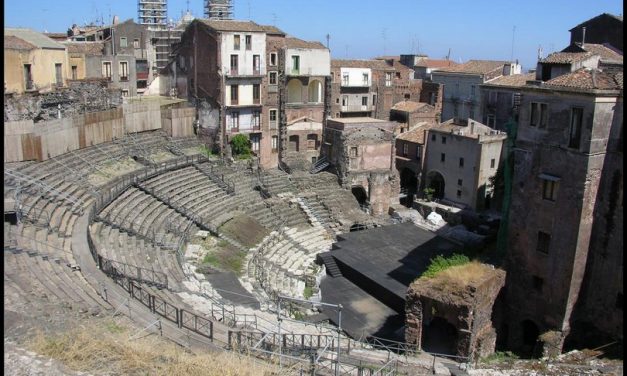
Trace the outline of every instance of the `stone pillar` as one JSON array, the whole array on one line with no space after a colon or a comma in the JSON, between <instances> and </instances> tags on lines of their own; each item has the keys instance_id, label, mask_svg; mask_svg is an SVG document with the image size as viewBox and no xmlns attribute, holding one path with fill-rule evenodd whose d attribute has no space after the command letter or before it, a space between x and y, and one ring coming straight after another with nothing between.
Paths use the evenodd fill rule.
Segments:
<instances>
[{"instance_id":1,"label":"stone pillar","mask_svg":"<svg viewBox=\"0 0 627 376\"><path fill-rule=\"evenodd\" d=\"M390 196L392 193L392 188L388 173L372 173L368 181L368 189L370 205L372 211L371 215L375 216L388 213L390 201Z\"/></svg>"}]
</instances>

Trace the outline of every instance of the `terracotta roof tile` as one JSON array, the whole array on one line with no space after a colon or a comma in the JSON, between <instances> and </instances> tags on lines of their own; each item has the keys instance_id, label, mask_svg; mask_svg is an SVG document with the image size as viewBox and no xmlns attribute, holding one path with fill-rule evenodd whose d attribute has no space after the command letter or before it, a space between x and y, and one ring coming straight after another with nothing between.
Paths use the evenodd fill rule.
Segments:
<instances>
[{"instance_id":1,"label":"terracotta roof tile","mask_svg":"<svg viewBox=\"0 0 627 376\"><path fill-rule=\"evenodd\" d=\"M500 68L504 65L510 62L506 61L478 60L469 60L468 62L452 67L444 67L438 70L438 72L451 72L460 73L481 74L485 74Z\"/></svg>"},{"instance_id":2,"label":"terracotta roof tile","mask_svg":"<svg viewBox=\"0 0 627 376\"><path fill-rule=\"evenodd\" d=\"M267 26L262 26L250 21L226 20L217 20L199 19L198 21L217 31L235 32L239 31L244 32L267 32L272 29Z\"/></svg>"},{"instance_id":3,"label":"terracotta roof tile","mask_svg":"<svg viewBox=\"0 0 627 376\"><path fill-rule=\"evenodd\" d=\"M441 59L422 58L417 62L416 66L421 67L434 68L438 68L455 67L461 65L451 60Z\"/></svg>"},{"instance_id":4,"label":"terracotta roof tile","mask_svg":"<svg viewBox=\"0 0 627 376\"><path fill-rule=\"evenodd\" d=\"M436 127L437 125L432 123L428 123L419 123L412 129L397 136L397 140L398 139L411 142L420 144L424 144L427 131L432 128Z\"/></svg>"},{"instance_id":5,"label":"terracotta roof tile","mask_svg":"<svg viewBox=\"0 0 627 376\"><path fill-rule=\"evenodd\" d=\"M79 53L92 56L99 56L103 55L104 42L74 42L72 43L64 43L67 47L68 53Z\"/></svg>"},{"instance_id":6,"label":"terracotta roof tile","mask_svg":"<svg viewBox=\"0 0 627 376\"><path fill-rule=\"evenodd\" d=\"M380 70L394 70L394 68L389 65L383 60L345 60L331 59L331 67L338 68L368 68Z\"/></svg>"},{"instance_id":7,"label":"terracotta roof tile","mask_svg":"<svg viewBox=\"0 0 627 376\"><path fill-rule=\"evenodd\" d=\"M486 82L491 85L510 86L525 86L526 82L530 80L535 80L536 74L534 71L533 73L517 74L506 76L502 76L492 80Z\"/></svg>"},{"instance_id":8,"label":"terracotta roof tile","mask_svg":"<svg viewBox=\"0 0 627 376\"><path fill-rule=\"evenodd\" d=\"M566 74L557 77L545 82L543 86L554 87L564 87L584 89L607 89L605 90L619 89L623 89L623 77L622 72L614 73L609 73L597 70L592 70L583 68L576 71Z\"/></svg>"},{"instance_id":9,"label":"terracotta roof tile","mask_svg":"<svg viewBox=\"0 0 627 376\"><path fill-rule=\"evenodd\" d=\"M316 49L326 49L326 48L322 43L315 41L306 41L296 38L292 37L288 37L286 38L285 39L285 43L287 48L293 48Z\"/></svg>"},{"instance_id":10,"label":"terracotta roof tile","mask_svg":"<svg viewBox=\"0 0 627 376\"><path fill-rule=\"evenodd\" d=\"M623 55L612 49L605 46L601 44L585 44L581 47L587 51L600 56L602 61L610 61L623 62Z\"/></svg>"},{"instance_id":11,"label":"terracotta roof tile","mask_svg":"<svg viewBox=\"0 0 627 376\"><path fill-rule=\"evenodd\" d=\"M24 40L14 36L4 35L4 49L23 50L31 50L36 49L36 46Z\"/></svg>"},{"instance_id":12,"label":"terracotta roof tile","mask_svg":"<svg viewBox=\"0 0 627 376\"><path fill-rule=\"evenodd\" d=\"M392 106L392 110L407 112L418 112L416 111L424 112L435 111L435 107L432 106L427 103L422 102L408 101L401 101Z\"/></svg>"},{"instance_id":13,"label":"terracotta roof tile","mask_svg":"<svg viewBox=\"0 0 627 376\"><path fill-rule=\"evenodd\" d=\"M541 63L566 64L570 64L590 58L590 57L594 55L590 52L581 53L583 52L556 52L550 54L546 57L540 60Z\"/></svg>"}]
</instances>

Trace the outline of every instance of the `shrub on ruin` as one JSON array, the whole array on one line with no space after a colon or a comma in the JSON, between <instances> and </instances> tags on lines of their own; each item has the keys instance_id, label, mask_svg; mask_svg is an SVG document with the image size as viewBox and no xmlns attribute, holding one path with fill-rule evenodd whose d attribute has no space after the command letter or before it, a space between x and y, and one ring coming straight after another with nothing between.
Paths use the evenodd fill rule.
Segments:
<instances>
[{"instance_id":1,"label":"shrub on ruin","mask_svg":"<svg viewBox=\"0 0 627 376\"><path fill-rule=\"evenodd\" d=\"M435 276L440 272L449 268L453 266L463 265L469 263L470 259L466 255L460 254L454 254L446 258L441 255L436 256L436 257L431 259L431 263L425 272L420 277L430 278Z\"/></svg>"},{"instance_id":2,"label":"shrub on ruin","mask_svg":"<svg viewBox=\"0 0 627 376\"><path fill-rule=\"evenodd\" d=\"M233 156L237 156L241 159L246 159L252 154L250 141L247 136L241 134L237 134L232 138L231 143L232 150Z\"/></svg>"}]
</instances>

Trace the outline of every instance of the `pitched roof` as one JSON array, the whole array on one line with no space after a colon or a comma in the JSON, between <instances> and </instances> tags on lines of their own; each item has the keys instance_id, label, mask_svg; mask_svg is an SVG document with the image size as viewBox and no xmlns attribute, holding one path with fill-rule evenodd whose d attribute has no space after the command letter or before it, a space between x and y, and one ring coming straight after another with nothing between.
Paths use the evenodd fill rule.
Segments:
<instances>
[{"instance_id":1,"label":"pitched roof","mask_svg":"<svg viewBox=\"0 0 627 376\"><path fill-rule=\"evenodd\" d=\"M585 43L580 47L584 50L600 56L602 61L610 61L623 62L623 55L615 50L606 46L602 44L597 44Z\"/></svg>"},{"instance_id":2,"label":"pitched roof","mask_svg":"<svg viewBox=\"0 0 627 376\"><path fill-rule=\"evenodd\" d=\"M281 35L285 35L285 32L284 32L275 26L269 25L258 25L268 34Z\"/></svg>"},{"instance_id":3,"label":"pitched roof","mask_svg":"<svg viewBox=\"0 0 627 376\"><path fill-rule=\"evenodd\" d=\"M224 31L228 32L230 31L253 32L267 32L271 30L277 29L273 27L259 25L252 21L224 20L218 20L198 19L198 21L206 25L212 29L218 31Z\"/></svg>"},{"instance_id":4,"label":"pitched roof","mask_svg":"<svg viewBox=\"0 0 627 376\"><path fill-rule=\"evenodd\" d=\"M297 38L291 37L285 37L285 43L287 48L292 48L315 49L327 49L322 43L315 41L305 41Z\"/></svg>"},{"instance_id":5,"label":"pitched roof","mask_svg":"<svg viewBox=\"0 0 627 376\"><path fill-rule=\"evenodd\" d=\"M4 38L4 49L21 50L31 50L36 49L36 46L26 41L15 36L11 36L5 35Z\"/></svg>"},{"instance_id":6,"label":"pitched roof","mask_svg":"<svg viewBox=\"0 0 627 376\"><path fill-rule=\"evenodd\" d=\"M427 103L422 102L408 101L402 101L393 105L391 110L414 113L418 111L423 112L435 111L435 107L432 106Z\"/></svg>"},{"instance_id":7,"label":"pitched roof","mask_svg":"<svg viewBox=\"0 0 627 376\"><path fill-rule=\"evenodd\" d=\"M538 61L542 63L563 64L570 64L581 61L585 60L593 56L594 54L590 52L555 52L550 54L546 57Z\"/></svg>"},{"instance_id":8,"label":"pitched roof","mask_svg":"<svg viewBox=\"0 0 627 376\"><path fill-rule=\"evenodd\" d=\"M545 82L543 86L552 87L563 87L583 89L597 89L614 90L623 89L623 76L622 72L615 73L605 72L599 70L582 68L573 72L559 76L550 80Z\"/></svg>"},{"instance_id":9,"label":"pitched roof","mask_svg":"<svg viewBox=\"0 0 627 376\"><path fill-rule=\"evenodd\" d=\"M331 67L340 68L368 68L382 70L394 70L394 68L390 66L383 60L345 60L331 59Z\"/></svg>"},{"instance_id":10,"label":"pitched roof","mask_svg":"<svg viewBox=\"0 0 627 376\"><path fill-rule=\"evenodd\" d=\"M33 45L37 48L48 49L58 49L62 50L65 49L65 46L55 41L41 33L34 31L30 29L22 28L4 28L4 36L15 36Z\"/></svg>"},{"instance_id":11,"label":"pitched roof","mask_svg":"<svg viewBox=\"0 0 627 376\"><path fill-rule=\"evenodd\" d=\"M415 125L412 129L397 136L397 140L398 139L411 142L420 144L424 144L426 136L426 131L437 126L437 124L425 122L422 122Z\"/></svg>"},{"instance_id":12,"label":"pitched roof","mask_svg":"<svg viewBox=\"0 0 627 376\"><path fill-rule=\"evenodd\" d=\"M600 18L607 17L615 19L621 22L623 22L623 17L621 16L617 16L612 14L606 13L602 13L602 14L587 20L570 29L569 31L572 31L577 28L583 26L592 21Z\"/></svg>"},{"instance_id":13,"label":"pitched roof","mask_svg":"<svg viewBox=\"0 0 627 376\"><path fill-rule=\"evenodd\" d=\"M432 59L428 58L424 57L426 58L420 58L416 65L416 66L421 67L432 68L436 68L455 67L461 65L451 60L443 59Z\"/></svg>"},{"instance_id":14,"label":"pitched roof","mask_svg":"<svg viewBox=\"0 0 627 376\"><path fill-rule=\"evenodd\" d=\"M68 53L80 53L92 56L98 56L103 55L104 42L98 41L100 42L78 42L64 43L67 47Z\"/></svg>"},{"instance_id":15,"label":"pitched roof","mask_svg":"<svg viewBox=\"0 0 627 376\"><path fill-rule=\"evenodd\" d=\"M449 67L444 67L438 70L438 72L470 73L471 74L485 74L497 69L510 62L506 61L479 60L469 60L469 61L460 65Z\"/></svg>"},{"instance_id":16,"label":"pitched roof","mask_svg":"<svg viewBox=\"0 0 627 376\"><path fill-rule=\"evenodd\" d=\"M506 76L502 76L495 79L489 81L488 83L492 85L507 86L525 86L526 82L530 80L535 80L536 74L535 72L531 72L533 73L517 74Z\"/></svg>"}]
</instances>

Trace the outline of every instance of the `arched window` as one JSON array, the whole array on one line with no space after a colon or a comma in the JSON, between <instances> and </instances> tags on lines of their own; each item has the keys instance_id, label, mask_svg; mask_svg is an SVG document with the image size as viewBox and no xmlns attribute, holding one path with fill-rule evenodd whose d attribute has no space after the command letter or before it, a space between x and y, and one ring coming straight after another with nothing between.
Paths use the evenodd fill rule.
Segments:
<instances>
[{"instance_id":1,"label":"arched window","mask_svg":"<svg viewBox=\"0 0 627 376\"><path fill-rule=\"evenodd\" d=\"M308 90L308 101L312 103L321 103L322 101L322 86L321 82L317 80L314 80L309 83Z\"/></svg>"},{"instance_id":2,"label":"arched window","mask_svg":"<svg viewBox=\"0 0 627 376\"><path fill-rule=\"evenodd\" d=\"M303 102L302 95L302 86L301 82L297 79L293 79L288 82L287 89L287 91L288 103L301 103Z\"/></svg>"}]
</instances>

